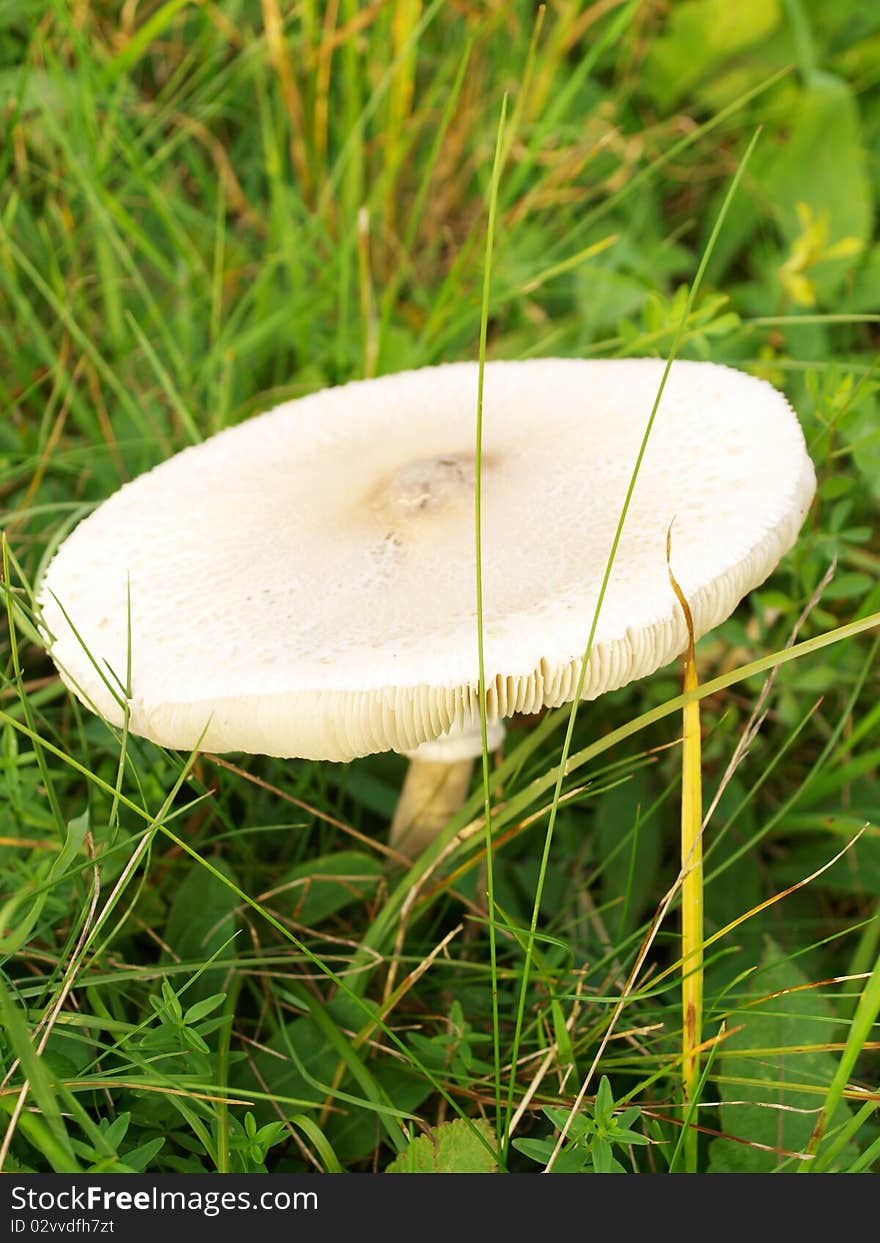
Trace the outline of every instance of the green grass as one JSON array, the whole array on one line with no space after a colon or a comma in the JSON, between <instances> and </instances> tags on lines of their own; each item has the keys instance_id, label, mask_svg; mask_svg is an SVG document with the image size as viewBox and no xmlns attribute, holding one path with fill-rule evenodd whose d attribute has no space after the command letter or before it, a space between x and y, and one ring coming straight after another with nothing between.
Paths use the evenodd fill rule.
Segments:
<instances>
[{"instance_id":1,"label":"green grass","mask_svg":"<svg viewBox=\"0 0 880 1243\"><path fill-rule=\"evenodd\" d=\"M0 702L0 1106L4 1169L203 1171L422 1169L424 1128L464 1119L442 1135L443 1162L538 1172L566 1133L554 1169L656 1171L685 1168L684 1121L697 1125L699 1170L877 1169L880 841L878 670L880 442L877 354L880 248L871 230L880 169L880 15L857 0L741 3L721 45L713 41L715 2L548 5L455 3L114 3L11 0L0 15L0 402L0 502L5 540ZM165 752L88 714L59 683L35 625L32 590L58 541L121 482L230 423L327 384L483 353L486 357L678 355L730 363L777 383L798 410L819 476L818 501L781 569L698 647L706 807L704 1070L696 1110L682 1106L677 899L682 674L676 666L580 709L512 723L503 765L487 769L443 841L472 820L479 827L438 867L439 844L404 874L383 849L405 761L383 754L345 766ZM728 771L770 676L760 732ZM711 248L711 232L757 129L761 132ZM491 808L493 907L486 909L486 794ZM497 178L491 280L485 256L494 167Z\"/></svg>"}]
</instances>

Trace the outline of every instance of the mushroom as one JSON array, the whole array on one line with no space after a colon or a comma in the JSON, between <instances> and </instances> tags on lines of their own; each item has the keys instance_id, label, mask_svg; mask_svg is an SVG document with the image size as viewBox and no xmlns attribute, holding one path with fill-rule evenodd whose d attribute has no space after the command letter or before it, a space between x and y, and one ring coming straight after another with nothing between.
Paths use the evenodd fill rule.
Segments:
<instances>
[{"instance_id":1,"label":"mushroom","mask_svg":"<svg viewBox=\"0 0 880 1243\"><path fill-rule=\"evenodd\" d=\"M128 728L162 745L341 761L389 749L414 756L392 832L395 845L412 857L464 798L479 740L474 531L476 364L459 362L331 388L280 406L183 451L122 488L81 523L57 551L40 588L42 617L61 676L82 700L116 726L125 718L122 685L130 657ZM592 361L549 359L486 365L482 455L483 631L490 747L500 743L502 718L571 700L612 540L664 366L663 360ZM582 695L587 700L657 670L685 650L687 632L666 571L665 540L673 517L676 576L691 607L697 637L721 622L793 544L815 490L815 476L798 422L786 400L766 382L718 364L674 362L637 480L596 630Z\"/></svg>"},{"instance_id":2,"label":"mushroom","mask_svg":"<svg viewBox=\"0 0 880 1243\"><path fill-rule=\"evenodd\" d=\"M482 731L478 718L473 724L456 728L437 739L424 742L414 749L406 752L410 762L391 826L390 843L398 852L411 859L416 858L442 830L463 803L467 795L475 759L482 754ZM499 719L487 723L488 751L493 752L499 748L506 733Z\"/></svg>"}]
</instances>

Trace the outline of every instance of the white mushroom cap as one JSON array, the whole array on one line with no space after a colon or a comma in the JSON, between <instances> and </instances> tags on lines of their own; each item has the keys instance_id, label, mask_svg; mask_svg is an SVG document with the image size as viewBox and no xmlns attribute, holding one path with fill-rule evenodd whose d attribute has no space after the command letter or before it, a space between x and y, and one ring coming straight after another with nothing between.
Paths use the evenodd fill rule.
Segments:
<instances>
[{"instance_id":1,"label":"white mushroom cap","mask_svg":"<svg viewBox=\"0 0 880 1243\"><path fill-rule=\"evenodd\" d=\"M121 724L123 711L94 668L108 666L124 682L127 659L127 589L131 599L131 730L170 747L211 749L340 760L388 749L405 751L478 719L473 486L477 364L461 362L333 388L278 407L180 453L118 491L75 529L51 563L39 594L53 655L66 682L111 722ZM485 378L483 477L483 571L485 664L490 719L566 702L573 694L612 539L664 364L658 360L592 361L552 360L488 363ZM762 582L794 542L814 492L815 478L797 419L785 399L768 384L718 364L674 363L636 486L598 626L584 688L587 700L650 673L684 651L686 631L667 573L664 543L673 519L672 566L691 607L698 636L720 623L748 591Z\"/></svg>"}]
</instances>

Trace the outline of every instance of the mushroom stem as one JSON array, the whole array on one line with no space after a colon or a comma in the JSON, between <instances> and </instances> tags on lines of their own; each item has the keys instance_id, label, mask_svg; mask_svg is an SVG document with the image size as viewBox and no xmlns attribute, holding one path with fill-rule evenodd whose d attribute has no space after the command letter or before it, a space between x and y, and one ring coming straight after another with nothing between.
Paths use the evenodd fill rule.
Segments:
<instances>
[{"instance_id":1,"label":"mushroom stem","mask_svg":"<svg viewBox=\"0 0 880 1243\"><path fill-rule=\"evenodd\" d=\"M439 833L464 802L469 788L474 762L473 757L451 763L426 761L418 759L411 760L401 792L391 827L390 844L398 853L411 860L417 858Z\"/></svg>"},{"instance_id":2,"label":"mushroom stem","mask_svg":"<svg viewBox=\"0 0 880 1243\"><path fill-rule=\"evenodd\" d=\"M391 826L390 844L394 850L409 860L414 860L426 849L461 807L468 793L475 759L482 751L481 731L479 725L450 733L437 740L423 744L409 755L410 763ZM504 739L504 729L500 722L490 722L488 726L488 744L490 752L496 750Z\"/></svg>"}]
</instances>

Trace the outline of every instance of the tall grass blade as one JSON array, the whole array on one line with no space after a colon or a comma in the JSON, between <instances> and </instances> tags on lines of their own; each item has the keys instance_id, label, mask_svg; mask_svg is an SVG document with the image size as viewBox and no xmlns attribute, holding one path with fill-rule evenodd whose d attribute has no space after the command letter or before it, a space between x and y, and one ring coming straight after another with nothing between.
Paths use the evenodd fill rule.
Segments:
<instances>
[{"instance_id":1,"label":"tall grass blade","mask_svg":"<svg viewBox=\"0 0 880 1243\"><path fill-rule=\"evenodd\" d=\"M702 1038L703 996L703 854L702 831L702 778L700 704L699 699L689 699L683 709L681 832L682 896L681 901L682 973L682 1085L685 1108L692 1114L696 1106L700 1067L699 1048ZM693 618L688 602L671 568L671 526L667 534L666 556L669 578L685 619L688 637L684 666L683 688L686 695L698 689ZM684 1139L684 1161L686 1172L697 1173L698 1130L689 1124Z\"/></svg>"}]
</instances>

